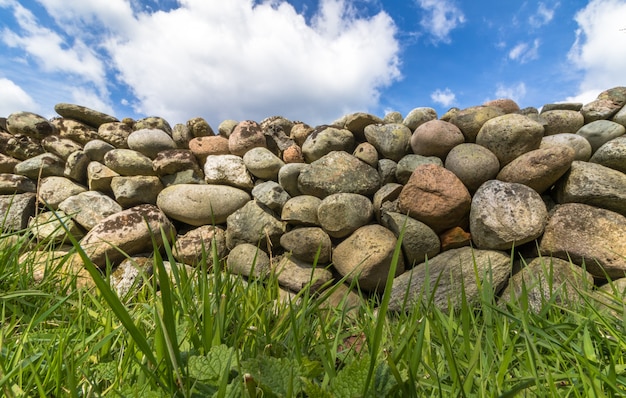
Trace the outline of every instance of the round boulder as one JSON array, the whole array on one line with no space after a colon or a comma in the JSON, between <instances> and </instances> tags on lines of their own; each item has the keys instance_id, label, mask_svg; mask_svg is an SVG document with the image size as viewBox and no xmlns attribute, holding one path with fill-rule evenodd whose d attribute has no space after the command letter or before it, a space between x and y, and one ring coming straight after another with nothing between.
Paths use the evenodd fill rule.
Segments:
<instances>
[{"instance_id":1,"label":"round boulder","mask_svg":"<svg viewBox=\"0 0 626 398\"><path fill-rule=\"evenodd\" d=\"M465 185L470 192L474 192L486 181L495 178L500 169L500 164L498 159L495 154L488 149L480 145L473 143L463 143L453 148L448 154L445 160L445 168L454 173Z\"/></svg>"},{"instance_id":2,"label":"round boulder","mask_svg":"<svg viewBox=\"0 0 626 398\"><path fill-rule=\"evenodd\" d=\"M330 195L323 199L318 207L318 220L324 231L334 238L342 238L347 236L373 219L373 206L371 201L366 197L362 195L351 193L339 193Z\"/></svg>"},{"instance_id":3,"label":"round boulder","mask_svg":"<svg viewBox=\"0 0 626 398\"><path fill-rule=\"evenodd\" d=\"M421 125L415 130L411 138L411 147L414 153L423 156L436 156L443 160L454 147L464 142L464 135L458 127L451 123L439 120L432 120Z\"/></svg>"},{"instance_id":4,"label":"round boulder","mask_svg":"<svg viewBox=\"0 0 626 398\"><path fill-rule=\"evenodd\" d=\"M485 147L493 152L498 158L502 167L509 163L514 159L523 154L532 150L539 148L544 131L543 125L526 116L515 114L508 114L488 120L482 127L476 137L476 143Z\"/></svg>"}]
</instances>

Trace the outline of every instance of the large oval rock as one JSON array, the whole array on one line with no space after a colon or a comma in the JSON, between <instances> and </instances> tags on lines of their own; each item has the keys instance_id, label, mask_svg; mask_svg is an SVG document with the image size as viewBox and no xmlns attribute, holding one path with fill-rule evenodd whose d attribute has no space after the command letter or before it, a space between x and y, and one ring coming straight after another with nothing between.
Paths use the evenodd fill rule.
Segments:
<instances>
[{"instance_id":1,"label":"large oval rock","mask_svg":"<svg viewBox=\"0 0 626 398\"><path fill-rule=\"evenodd\" d=\"M247 190L252 189L253 185L252 179L245 165L243 160L240 156L232 155L209 155L206 159L204 166L205 181L209 184L221 185L220 184L228 185Z\"/></svg>"},{"instance_id":2,"label":"large oval rock","mask_svg":"<svg viewBox=\"0 0 626 398\"><path fill-rule=\"evenodd\" d=\"M541 194L550 188L561 176L567 172L575 158L575 151L569 147L565 146L555 146L547 148L538 149L525 153L508 164L499 172L496 179L507 182L520 183L530 187Z\"/></svg>"},{"instance_id":3,"label":"large oval rock","mask_svg":"<svg viewBox=\"0 0 626 398\"><path fill-rule=\"evenodd\" d=\"M258 205L255 200L251 200L242 207L231 214L227 219L226 242L228 249L232 248L241 243L250 243L258 246L262 248L268 248L268 253L271 247L279 244L280 238L286 231L286 222L277 219L274 214Z\"/></svg>"},{"instance_id":4,"label":"large oval rock","mask_svg":"<svg viewBox=\"0 0 626 398\"><path fill-rule=\"evenodd\" d=\"M372 124L367 126L364 131L366 140L374 146L379 154L384 158L390 159L397 162L409 152L411 136L412 134L410 128L402 124L393 123L391 124Z\"/></svg>"},{"instance_id":5,"label":"large oval rock","mask_svg":"<svg viewBox=\"0 0 626 398\"><path fill-rule=\"evenodd\" d=\"M392 231L398 239L402 233L402 249L408 264L408 268L432 258L440 252L441 246L440 240L436 233L429 227L425 224L412 218L402 214L394 212L384 212L382 216L382 221L383 225Z\"/></svg>"},{"instance_id":6,"label":"large oval rock","mask_svg":"<svg viewBox=\"0 0 626 398\"><path fill-rule=\"evenodd\" d=\"M114 117L106 114L80 105L65 103L57 103L54 108L58 114L65 118L77 120L90 126L96 128L105 123L114 122L119 121Z\"/></svg>"},{"instance_id":7,"label":"large oval rock","mask_svg":"<svg viewBox=\"0 0 626 398\"><path fill-rule=\"evenodd\" d=\"M129 255L150 252L163 244L163 235L168 240L176 235L175 228L162 211L152 205L141 205L111 215L98 222L85 236L80 242L81 246L94 264L102 268L106 266L107 259L113 264L118 263Z\"/></svg>"},{"instance_id":8,"label":"large oval rock","mask_svg":"<svg viewBox=\"0 0 626 398\"><path fill-rule=\"evenodd\" d=\"M51 153L43 153L23 161L16 165L14 170L15 174L23 175L35 181L39 180L41 178L51 176L63 176L65 168L65 161L59 157Z\"/></svg>"},{"instance_id":9,"label":"large oval rock","mask_svg":"<svg viewBox=\"0 0 626 398\"><path fill-rule=\"evenodd\" d=\"M209 155L225 155L230 154L229 146L229 142L227 138L220 136L207 136L205 137L198 137L194 138L189 141L189 148L196 157L200 165L204 163Z\"/></svg>"},{"instance_id":10,"label":"large oval rock","mask_svg":"<svg viewBox=\"0 0 626 398\"><path fill-rule=\"evenodd\" d=\"M606 120L598 120L587 124L579 129L576 134L582 136L588 140L591 146L593 153L604 144L609 141L625 134L626 128L618 123Z\"/></svg>"},{"instance_id":11,"label":"large oval rock","mask_svg":"<svg viewBox=\"0 0 626 398\"><path fill-rule=\"evenodd\" d=\"M373 206L371 201L366 197L362 195L351 193L340 193L330 195L323 199L318 207L318 220L324 231L334 238L342 238L349 235L360 227L372 220L373 216Z\"/></svg>"},{"instance_id":12,"label":"large oval rock","mask_svg":"<svg viewBox=\"0 0 626 398\"><path fill-rule=\"evenodd\" d=\"M475 143L477 135L484 124L489 120L504 114L499 108L488 106L475 106L458 111L450 118L449 122L457 126L462 132L465 137L465 141L469 143Z\"/></svg>"},{"instance_id":13,"label":"large oval rock","mask_svg":"<svg viewBox=\"0 0 626 398\"><path fill-rule=\"evenodd\" d=\"M549 220L540 244L541 255L557 257L583 266L596 278L604 279L608 277L612 279L623 278L626 274L626 217L608 210L598 208L583 204L571 203L556 207Z\"/></svg>"},{"instance_id":14,"label":"large oval rock","mask_svg":"<svg viewBox=\"0 0 626 398\"><path fill-rule=\"evenodd\" d=\"M282 160L271 152L269 149L262 147L257 147L249 150L243 157L243 162L250 173L256 177L261 179L277 181L279 171L284 164Z\"/></svg>"},{"instance_id":15,"label":"large oval rock","mask_svg":"<svg viewBox=\"0 0 626 398\"><path fill-rule=\"evenodd\" d=\"M109 216L122 211L122 207L111 198L97 191L86 191L69 197L61 202L58 206L59 209L71 217L80 225L89 231L102 220Z\"/></svg>"},{"instance_id":16,"label":"large oval rock","mask_svg":"<svg viewBox=\"0 0 626 398\"><path fill-rule=\"evenodd\" d=\"M301 170L298 179L298 184L299 190L302 194L315 196L322 198L335 193L355 193L367 196L373 195L380 186L380 177L376 169L375 169L351 155L342 151L333 151L312 163Z\"/></svg>"},{"instance_id":17,"label":"large oval rock","mask_svg":"<svg viewBox=\"0 0 626 398\"><path fill-rule=\"evenodd\" d=\"M115 149L106 153L104 157L104 165L119 174L123 176L146 175L150 176L155 175L152 164L152 160L143 154L134 150L128 149Z\"/></svg>"},{"instance_id":18,"label":"large oval rock","mask_svg":"<svg viewBox=\"0 0 626 398\"><path fill-rule=\"evenodd\" d=\"M567 146L571 148L575 151L575 160L584 161L588 161L592 154L592 150L591 145L588 140L581 136L576 134L567 133L557 134L543 137L540 144L540 149L557 146Z\"/></svg>"},{"instance_id":19,"label":"large oval rock","mask_svg":"<svg viewBox=\"0 0 626 398\"><path fill-rule=\"evenodd\" d=\"M280 239L280 245L294 257L298 259L309 263L328 264L331 260L332 243L329 235L318 227L304 227L295 229L284 234Z\"/></svg>"},{"instance_id":20,"label":"large oval rock","mask_svg":"<svg viewBox=\"0 0 626 398\"><path fill-rule=\"evenodd\" d=\"M507 250L511 248L531 241L541 236L543 232L548 219L548 215L546 206L538 193L525 185L494 180L490 180L482 185L476 192L472 200L470 215L470 231L474 242L479 249L486 249Z\"/></svg>"},{"instance_id":21,"label":"large oval rock","mask_svg":"<svg viewBox=\"0 0 626 398\"><path fill-rule=\"evenodd\" d=\"M594 121L605 119L609 119L619 111L626 104L626 87L614 87L614 88L606 90L599 94L596 100L584 105L580 111L583 115L585 119L585 123L590 123Z\"/></svg>"},{"instance_id":22,"label":"large oval rock","mask_svg":"<svg viewBox=\"0 0 626 398\"><path fill-rule=\"evenodd\" d=\"M70 197L87 191L86 187L67 178L58 176L52 176L42 179L39 184L38 200L51 208L51 209L56 210L61 202Z\"/></svg>"},{"instance_id":23,"label":"large oval rock","mask_svg":"<svg viewBox=\"0 0 626 398\"><path fill-rule=\"evenodd\" d=\"M500 169L500 164L498 159L493 152L484 147L474 143L463 143L453 148L448 154L445 160L445 168L452 172L463 182L470 192L474 192L486 181L495 178Z\"/></svg>"},{"instance_id":24,"label":"large oval rock","mask_svg":"<svg viewBox=\"0 0 626 398\"><path fill-rule=\"evenodd\" d=\"M84 145L91 140L100 138L97 134L97 132L94 128L75 120L59 118L61 119L53 119L51 123L55 126L60 136L74 141L82 145Z\"/></svg>"},{"instance_id":25,"label":"large oval rock","mask_svg":"<svg viewBox=\"0 0 626 398\"><path fill-rule=\"evenodd\" d=\"M476 137L476 143L485 147L494 153L498 158L502 167L509 163L514 159L527 152L539 148L544 131L543 125L526 116L515 114L508 114L488 120L482 127Z\"/></svg>"},{"instance_id":26,"label":"large oval rock","mask_svg":"<svg viewBox=\"0 0 626 398\"><path fill-rule=\"evenodd\" d=\"M351 153L355 148L355 142L354 135L348 130L325 125L317 128L308 136L302 146L302 153L307 163L311 163L334 151L343 151Z\"/></svg>"},{"instance_id":27,"label":"large oval rock","mask_svg":"<svg viewBox=\"0 0 626 398\"><path fill-rule=\"evenodd\" d=\"M430 164L417 167L411 177L400 193L398 206L400 211L431 227L436 233L460 225L467 216L470 209L471 197L465 185L450 171L440 166Z\"/></svg>"},{"instance_id":28,"label":"large oval rock","mask_svg":"<svg viewBox=\"0 0 626 398\"><path fill-rule=\"evenodd\" d=\"M626 174L598 164L578 161L574 161L569 171L559 182L556 187L557 189L556 194L557 202L562 204L574 202L587 204L607 209L621 214L626 216Z\"/></svg>"},{"instance_id":29,"label":"large oval rock","mask_svg":"<svg viewBox=\"0 0 626 398\"><path fill-rule=\"evenodd\" d=\"M45 118L37 114L29 112L17 112L9 115L6 121L7 130L14 135L22 135L37 139L41 139L45 137L56 133L56 128Z\"/></svg>"},{"instance_id":30,"label":"large oval rock","mask_svg":"<svg viewBox=\"0 0 626 398\"><path fill-rule=\"evenodd\" d=\"M361 227L337 246L333 252L332 259L336 270L350 282L356 280L362 290L371 292L384 287L391 267L393 256L397 242L395 235L389 230L379 225L374 224ZM399 256L395 274L397 276L404 272L404 262L402 256Z\"/></svg>"},{"instance_id":31,"label":"large oval rock","mask_svg":"<svg viewBox=\"0 0 626 398\"><path fill-rule=\"evenodd\" d=\"M128 136L127 142L129 148L143 154L151 159L156 158L157 154L162 151L176 149L177 147L171 136L162 130L158 129L143 129L135 131Z\"/></svg>"},{"instance_id":32,"label":"large oval rock","mask_svg":"<svg viewBox=\"0 0 626 398\"><path fill-rule=\"evenodd\" d=\"M41 143L44 149L48 152L52 153L65 160L74 152L81 150L82 148L79 144L71 140L55 135L51 135L42 139Z\"/></svg>"},{"instance_id":33,"label":"large oval rock","mask_svg":"<svg viewBox=\"0 0 626 398\"><path fill-rule=\"evenodd\" d=\"M594 153L589 162L594 163L617 170L623 173L626 173L626 136L622 136L614 139L604 144Z\"/></svg>"},{"instance_id":34,"label":"large oval rock","mask_svg":"<svg viewBox=\"0 0 626 398\"><path fill-rule=\"evenodd\" d=\"M247 192L230 186L216 185L177 184L166 187L159 194L157 198L157 205L167 216L194 226L223 224L227 217L248 202L251 198Z\"/></svg>"},{"instance_id":35,"label":"large oval rock","mask_svg":"<svg viewBox=\"0 0 626 398\"><path fill-rule=\"evenodd\" d=\"M429 260L425 263L418 265L394 279L388 310L395 312L408 312L418 305L427 305L431 303L445 314L451 309L460 310L463 299L471 306L480 302L483 293L482 288L487 282L493 290L494 294L501 290L511 274L511 263L510 256L504 252L488 250L480 250L466 247L446 251Z\"/></svg>"},{"instance_id":36,"label":"large oval rock","mask_svg":"<svg viewBox=\"0 0 626 398\"><path fill-rule=\"evenodd\" d=\"M571 110L551 110L549 111L545 111L541 113L541 119L545 122L544 127L546 136L558 134L575 134L584 124L584 117L580 112Z\"/></svg>"},{"instance_id":37,"label":"large oval rock","mask_svg":"<svg viewBox=\"0 0 626 398\"><path fill-rule=\"evenodd\" d=\"M464 136L460 129L454 124L440 120L433 120L420 125L414 132L410 141L411 147L414 153L423 156L435 156L445 160L449 152L456 146L463 143L465 140Z\"/></svg>"},{"instance_id":38,"label":"large oval rock","mask_svg":"<svg viewBox=\"0 0 626 398\"><path fill-rule=\"evenodd\" d=\"M8 173L0 173L0 195L10 195L18 193L19 194L29 192L33 193L37 192L37 185L31 179L26 176Z\"/></svg>"}]
</instances>

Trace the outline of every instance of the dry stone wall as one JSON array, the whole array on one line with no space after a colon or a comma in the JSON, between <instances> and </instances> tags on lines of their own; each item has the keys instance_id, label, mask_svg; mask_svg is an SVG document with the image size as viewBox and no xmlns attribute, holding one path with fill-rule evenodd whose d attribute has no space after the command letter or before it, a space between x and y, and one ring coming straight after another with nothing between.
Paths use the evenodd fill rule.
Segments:
<instances>
[{"instance_id":1,"label":"dry stone wall","mask_svg":"<svg viewBox=\"0 0 626 398\"><path fill-rule=\"evenodd\" d=\"M54 109L61 116L50 120L29 112L16 112L0 120L0 207L4 242L19 234L29 234L33 241L54 243L54 251L26 254L44 256L43 264L51 264L50 256L64 259L63 272L77 272L82 282L90 284L80 258L66 247L70 232L98 267L116 267L113 280L120 294L127 291L139 268L149 266L150 250L168 240L177 262L193 268L202 260L212 265L212 250L232 273L259 279L273 271L286 291L295 292L310 284L315 291L344 276L347 283L371 294L381 291L392 268L393 252L401 235L401 253L396 264L390 309L401 311L406 304L415 305L437 284L435 304L444 309L457 305L461 286L470 301L479 299L481 279L489 278L495 291L510 299L521 291L520 281L525 281L535 308L540 308L542 296L558 295L562 302L574 300L561 289L590 289L626 275L626 87L614 87L589 104L554 104L522 109L508 98L465 109L452 109L439 118L433 108L416 108L404 117L395 111L382 118L366 113L352 113L330 124L313 127L277 116L260 121L223 121L215 131L202 117L172 126L161 117L122 120L78 105L58 104ZM555 285L546 286L545 275L558 272ZM34 270L36 277L42 273L43 266Z\"/></svg>"}]
</instances>

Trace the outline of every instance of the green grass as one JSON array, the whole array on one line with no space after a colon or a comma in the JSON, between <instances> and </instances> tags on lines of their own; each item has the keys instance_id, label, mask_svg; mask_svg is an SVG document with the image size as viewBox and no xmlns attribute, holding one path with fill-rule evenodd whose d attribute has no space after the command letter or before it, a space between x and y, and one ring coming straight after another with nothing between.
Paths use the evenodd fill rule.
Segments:
<instances>
[{"instance_id":1,"label":"green grass","mask_svg":"<svg viewBox=\"0 0 626 398\"><path fill-rule=\"evenodd\" d=\"M54 246L4 236L0 241L0 396L13 397L153 397L363 397L399 396L470 397L555 396L572 397L609 397L626 395L626 312L621 299L608 310L587 295L577 308L563 308L549 302L539 315L525 310L523 294L519 302L499 306L487 282L482 285L482 301L477 307L463 301L459 312L443 313L427 303L398 314L387 313L388 295L363 299L363 305L353 311L343 305L329 310L326 304L337 283L314 295L308 288L290 300L280 299L276 277L246 281L217 267L207 269L206 259L189 275L183 267L174 267L171 278L166 272L163 261L174 263L170 247L154 255L154 274L150 281L120 299L89 260L86 269L95 277L97 289L75 289L75 278L61 278L51 268L40 283L35 283L29 270L34 266L34 259L19 259L28 248L51 252ZM50 268L64 265L50 262Z\"/></svg>"}]
</instances>

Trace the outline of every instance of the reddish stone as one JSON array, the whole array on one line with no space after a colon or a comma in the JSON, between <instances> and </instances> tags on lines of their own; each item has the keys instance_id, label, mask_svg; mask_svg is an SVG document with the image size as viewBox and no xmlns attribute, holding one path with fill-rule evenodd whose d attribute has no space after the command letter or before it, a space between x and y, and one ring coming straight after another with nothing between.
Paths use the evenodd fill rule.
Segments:
<instances>
[{"instance_id":1,"label":"reddish stone","mask_svg":"<svg viewBox=\"0 0 626 398\"><path fill-rule=\"evenodd\" d=\"M292 145L285 150L282 155L283 161L286 163L305 163L303 156L300 146L296 145Z\"/></svg>"},{"instance_id":2,"label":"reddish stone","mask_svg":"<svg viewBox=\"0 0 626 398\"><path fill-rule=\"evenodd\" d=\"M262 129L259 124L253 121L247 120L239 123L234 129L228 139L228 146L231 154L242 156L249 150L256 147L267 147L266 139Z\"/></svg>"},{"instance_id":3,"label":"reddish stone","mask_svg":"<svg viewBox=\"0 0 626 398\"><path fill-rule=\"evenodd\" d=\"M516 102L511 99L501 98L503 99L497 99L489 101L483 104L486 106L492 106L498 108L506 114L514 113L520 110L519 106Z\"/></svg>"},{"instance_id":4,"label":"reddish stone","mask_svg":"<svg viewBox=\"0 0 626 398\"><path fill-rule=\"evenodd\" d=\"M200 165L203 165L209 155L221 155L230 154L229 147L229 140L221 136L204 136L191 139L189 142L189 148L196 157Z\"/></svg>"},{"instance_id":5,"label":"reddish stone","mask_svg":"<svg viewBox=\"0 0 626 398\"><path fill-rule=\"evenodd\" d=\"M471 241L471 234L459 227L455 227L444 232L439 236L441 243L441 251L445 251L447 250L454 249L470 245Z\"/></svg>"}]
</instances>

